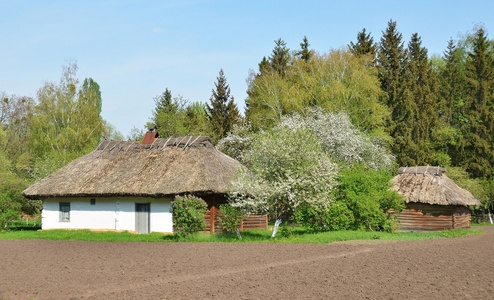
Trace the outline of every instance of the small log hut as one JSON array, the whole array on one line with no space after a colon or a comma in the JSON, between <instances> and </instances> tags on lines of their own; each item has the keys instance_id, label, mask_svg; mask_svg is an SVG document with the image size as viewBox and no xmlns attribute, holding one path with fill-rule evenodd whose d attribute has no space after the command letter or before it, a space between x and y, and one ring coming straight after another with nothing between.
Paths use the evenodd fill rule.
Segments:
<instances>
[{"instance_id":1,"label":"small log hut","mask_svg":"<svg viewBox=\"0 0 494 300\"><path fill-rule=\"evenodd\" d=\"M470 228L470 221L471 217L469 206L480 206L481 204L470 192L461 188L445 175L447 169L440 167L418 166L416 167L403 167L398 170L399 175L395 176L392 180L393 185L392 190L396 190L405 199L406 207L401 213L396 215L400 226L399 231L436 231L448 229L465 228Z\"/></svg>"}]
</instances>

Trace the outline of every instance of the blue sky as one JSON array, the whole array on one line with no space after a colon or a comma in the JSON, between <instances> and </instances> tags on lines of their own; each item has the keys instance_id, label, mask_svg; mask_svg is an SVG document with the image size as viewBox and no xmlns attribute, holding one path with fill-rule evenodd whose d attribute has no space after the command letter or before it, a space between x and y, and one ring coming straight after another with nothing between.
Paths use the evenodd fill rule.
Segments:
<instances>
[{"instance_id":1,"label":"blue sky","mask_svg":"<svg viewBox=\"0 0 494 300\"><path fill-rule=\"evenodd\" d=\"M224 1L202 0L166 1L46 1L0 0L0 36L2 40L0 51L0 90L10 94L35 97L37 91L47 81L59 82L63 66L72 61L78 62L78 79L92 77L101 87L103 102L102 116L126 136L134 125L141 129L153 114L154 98L168 87L174 96L180 95L192 101L208 102L219 70L223 69L238 107L243 113L249 70L256 70L262 58L271 54L276 39L283 38L291 50L298 49L303 37L307 36L312 49L322 53L334 48L340 48L355 40L358 32L365 28L372 33L375 41L379 40L390 19L394 19L407 44L413 32L418 32L430 54L442 54L450 38L457 39L480 23L486 28L491 39L490 31L494 31L494 1L293 1Z\"/></svg>"}]
</instances>

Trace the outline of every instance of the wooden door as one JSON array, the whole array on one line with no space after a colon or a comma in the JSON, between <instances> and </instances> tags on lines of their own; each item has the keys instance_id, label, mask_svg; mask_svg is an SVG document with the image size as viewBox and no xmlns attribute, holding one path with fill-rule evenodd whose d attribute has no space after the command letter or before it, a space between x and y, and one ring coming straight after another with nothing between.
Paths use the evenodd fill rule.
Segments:
<instances>
[{"instance_id":1,"label":"wooden door","mask_svg":"<svg viewBox=\"0 0 494 300\"><path fill-rule=\"evenodd\" d=\"M136 203L136 204L135 229L139 234L145 233L149 233L150 231L150 203Z\"/></svg>"}]
</instances>

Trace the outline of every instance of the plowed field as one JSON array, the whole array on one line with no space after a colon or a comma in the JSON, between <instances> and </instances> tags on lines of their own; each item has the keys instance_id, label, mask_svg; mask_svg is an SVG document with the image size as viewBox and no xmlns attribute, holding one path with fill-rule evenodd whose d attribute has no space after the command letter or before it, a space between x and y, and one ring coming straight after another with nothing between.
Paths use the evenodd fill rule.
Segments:
<instances>
[{"instance_id":1,"label":"plowed field","mask_svg":"<svg viewBox=\"0 0 494 300\"><path fill-rule=\"evenodd\" d=\"M121 243L27 240L0 240L0 299L233 299L437 299L494 299L494 227L485 227L486 233L462 238L416 241L384 241L335 243L326 245L298 244L288 244L180 243Z\"/></svg>"}]
</instances>

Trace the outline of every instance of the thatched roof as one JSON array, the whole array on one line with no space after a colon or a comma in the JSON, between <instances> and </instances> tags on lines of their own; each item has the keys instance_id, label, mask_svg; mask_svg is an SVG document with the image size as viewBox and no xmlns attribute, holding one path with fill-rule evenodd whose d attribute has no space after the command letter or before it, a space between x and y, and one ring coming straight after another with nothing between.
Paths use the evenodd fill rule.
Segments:
<instances>
[{"instance_id":1,"label":"thatched roof","mask_svg":"<svg viewBox=\"0 0 494 300\"><path fill-rule=\"evenodd\" d=\"M398 175L392 179L393 186L391 190L395 190L404 197L406 203L413 202L441 205L455 205L468 206L473 205L480 206L481 204L470 192L461 188L445 175L447 169L438 167L429 167L422 166L418 167L399 168Z\"/></svg>"},{"instance_id":2,"label":"thatched roof","mask_svg":"<svg viewBox=\"0 0 494 300\"><path fill-rule=\"evenodd\" d=\"M208 137L188 137L164 139L155 139L151 145L144 145L139 142L131 142L103 141L94 151L75 160L54 173L29 187L23 193L27 198L34 199L57 197L87 197L130 196L161 197L193 192L197 194L222 193L226 192L229 184L233 178L237 169L242 166L239 162L214 148Z\"/></svg>"}]
</instances>

